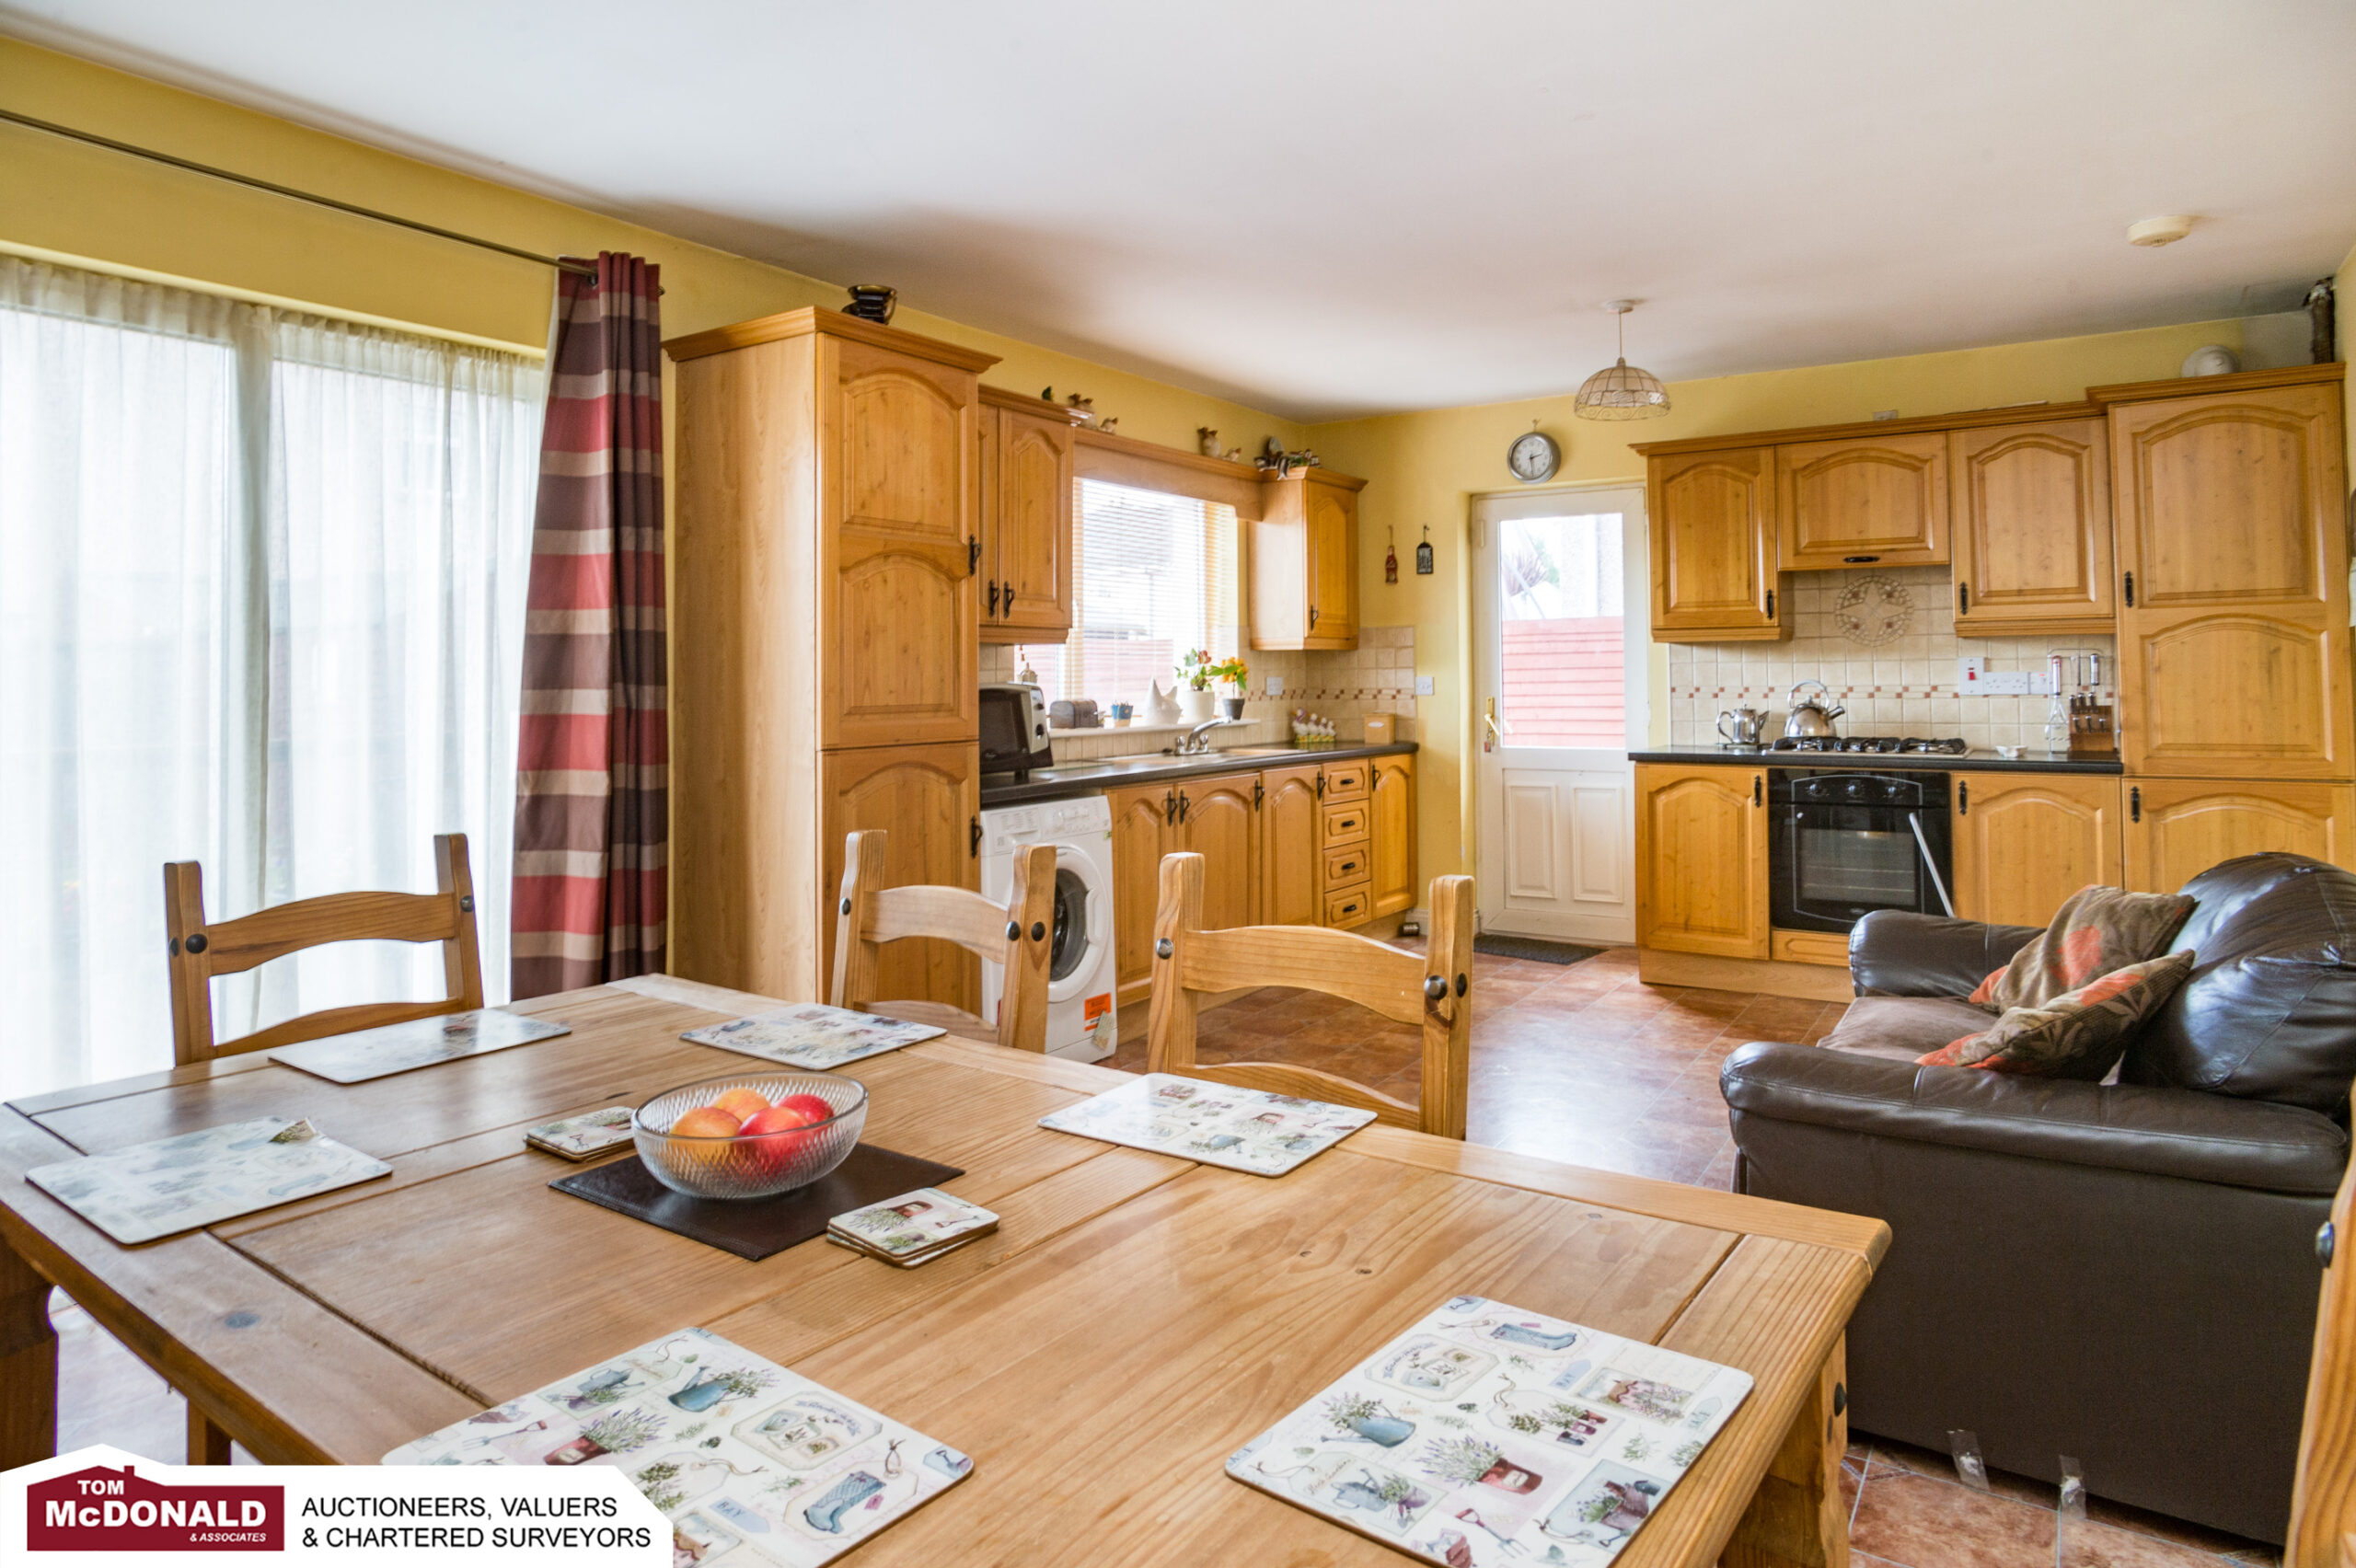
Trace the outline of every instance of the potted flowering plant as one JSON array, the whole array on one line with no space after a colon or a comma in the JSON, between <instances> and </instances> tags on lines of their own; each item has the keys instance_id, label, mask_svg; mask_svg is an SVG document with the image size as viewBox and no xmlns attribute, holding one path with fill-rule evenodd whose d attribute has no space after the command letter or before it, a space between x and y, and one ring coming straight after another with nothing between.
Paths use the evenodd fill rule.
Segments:
<instances>
[{"instance_id":1,"label":"potted flowering plant","mask_svg":"<svg viewBox=\"0 0 2356 1568\"><path fill-rule=\"evenodd\" d=\"M1226 718L1241 719L1243 698L1242 690L1249 668L1240 657L1216 658L1207 650L1190 650L1176 668L1181 680L1182 716L1191 722L1200 722L1219 716L1211 689L1215 683L1231 688L1223 699Z\"/></svg>"}]
</instances>

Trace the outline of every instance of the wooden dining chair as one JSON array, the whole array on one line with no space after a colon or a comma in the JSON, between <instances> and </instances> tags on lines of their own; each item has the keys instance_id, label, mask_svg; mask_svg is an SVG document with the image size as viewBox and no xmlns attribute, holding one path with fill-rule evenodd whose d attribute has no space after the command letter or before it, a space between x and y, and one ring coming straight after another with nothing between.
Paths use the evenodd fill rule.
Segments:
<instances>
[{"instance_id":1,"label":"wooden dining chair","mask_svg":"<svg viewBox=\"0 0 2356 1568\"><path fill-rule=\"evenodd\" d=\"M1027 845L1014 857L1011 898L1002 906L967 889L930 884L883 886L888 833L876 828L848 835L839 903L831 1005L941 1026L955 1035L1044 1054L1057 866L1053 845ZM1003 967L1001 997L996 1023L946 1004L915 999L885 1001L875 997L878 952L884 943L919 937L948 940Z\"/></svg>"},{"instance_id":2,"label":"wooden dining chair","mask_svg":"<svg viewBox=\"0 0 2356 1568\"><path fill-rule=\"evenodd\" d=\"M332 1034L482 1008L484 1004L467 839L463 834L446 834L434 837L437 891L432 894L377 892L342 892L271 906L233 920L210 924L204 915L201 864L194 861L167 863L164 872L176 1065L186 1066ZM448 996L441 1000L359 1004L306 1013L227 1042L215 1042L209 984L215 976L244 972L273 959L320 944L356 940L387 940L443 944Z\"/></svg>"},{"instance_id":3,"label":"wooden dining chair","mask_svg":"<svg viewBox=\"0 0 2356 1568\"><path fill-rule=\"evenodd\" d=\"M434 837L437 892L431 894L366 892L333 894L269 907L236 919L211 924L205 915L200 862L168 862L164 869L170 991L176 1065L184 1066L337 1033L482 1008L483 1004L468 850L463 833ZM276 958L325 943L356 940L437 941L443 945L448 997L435 1001L372 1003L323 1009L295 1017L225 1043L214 1040L210 982L217 975L241 973ZM232 1435L190 1401L186 1462L191 1465L229 1465Z\"/></svg>"},{"instance_id":4,"label":"wooden dining chair","mask_svg":"<svg viewBox=\"0 0 2356 1568\"><path fill-rule=\"evenodd\" d=\"M1383 1124L1461 1140L1465 1136L1473 904L1473 880L1463 875L1440 876L1431 882L1428 952L1425 957L1349 932L1298 925L1202 928L1203 856L1190 852L1167 855L1161 865L1149 1024L1149 1069L1369 1110ZM1421 1104L1413 1106L1345 1078L1305 1066L1268 1060L1205 1064L1196 1061L1198 997L1267 986L1304 988L1354 1002L1394 1021L1422 1027Z\"/></svg>"}]
</instances>

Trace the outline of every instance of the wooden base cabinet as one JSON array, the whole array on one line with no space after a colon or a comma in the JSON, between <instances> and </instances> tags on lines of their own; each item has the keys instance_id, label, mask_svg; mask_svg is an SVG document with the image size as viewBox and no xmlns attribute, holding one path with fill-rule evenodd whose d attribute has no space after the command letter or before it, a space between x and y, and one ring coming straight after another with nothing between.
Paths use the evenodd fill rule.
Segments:
<instances>
[{"instance_id":1,"label":"wooden base cabinet","mask_svg":"<svg viewBox=\"0 0 2356 1568\"><path fill-rule=\"evenodd\" d=\"M995 358L830 311L810 308L675 340L676 462L672 546L672 966L680 976L797 1000L826 996L843 834L865 826L890 830L894 876L972 886L978 672L976 548L978 375ZM890 952L884 977L896 995L972 1007L977 977L970 963Z\"/></svg>"},{"instance_id":2,"label":"wooden base cabinet","mask_svg":"<svg viewBox=\"0 0 2356 1568\"><path fill-rule=\"evenodd\" d=\"M1768 883L1769 829L1764 769L1709 765L1688 767L1646 764L1635 767L1637 893L1636 937L1638 947L1725 957L1764 960L1770 956Z\"/></svg>"},{"instance_id":3,"label":"wooden base cabinet","mask_svg":"<svg viewBox=\"0 0 2356 1568\"><path fill-rule=\"evenodd\" d=\"M2121 781L2114 777L2065 774L1958 773L1951 776L1951 836L1955 903L1960 918L2001 924L2045 926L2065 899L2088 884L2121 885Z\"/></svg>"},{"instance_id":4,"label":"wooden base cabinet","mask_svg":"<svg viewBox=\"0 0 2356 1568\"><path fill-rule=\"evenodd\" d=\"M2174 892L2196 875L2224 860L2256 853L2288 851L2356 869L2356 786L2289 781L2232 782L2144 778L2127 780L2128 809L2124 840L2125 886L2138 892Z\"/></svg>"},{"instance_id":5,"label":"wooden base cabinet","mask_svg":"<svg viewBox=\"0 0 2356 1568\"><path fill-rule=\"evenodd\" d=\"M1313 765L1267 770L1261 775L1262 921L1272 925L1317 925L1322 918L1322 889L1324 853L1319 836L1321 767Z\"/></svg>"},{"instance_id":6,"label":"wooden base cabinet","mask_svg":"<svg viewBox=\"0 0 2356 1568\"><path fill-rule=\"evenodd\" d=\"M1144 1001L1150 990L1153 938L1161 860L1166 854L1191 850L1206 857L1203 919L1207 928L1259 924L1264 871L1260 775L1253 771L1106 792L1113 820L1115 975L1119 1006Z\"/></svg>"},{"instance_id":7,"label":"wooden base cabinet","mask_svg":"<svg viewBox=\"0 0 2356 1568\"><path fill-rule=\"evenodd\" d=\"M1400 755L1373 757L1370 801L1371 917L1379 918L1412 909L1419 900L1416 851L1416 815L1413 755Z\"/></svg>"}]
</instances>

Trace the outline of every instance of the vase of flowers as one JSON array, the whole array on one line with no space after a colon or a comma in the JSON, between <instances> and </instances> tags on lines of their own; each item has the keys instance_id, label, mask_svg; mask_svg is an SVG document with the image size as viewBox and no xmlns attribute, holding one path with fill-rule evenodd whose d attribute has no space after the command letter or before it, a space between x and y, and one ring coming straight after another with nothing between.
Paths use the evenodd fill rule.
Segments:
<instances>
[{"instance_id":1,"label":"vase of flowers","mask_svg":"<svg viewBox=\"0 0 2356 1568\"><path fill-rule=\"evenodd\" d=\"M1178 667L1182 715L1189 723L1198 723L1220 717L1237 721L1242 718L1248 667L1240 657L1216 658L1207 650L1189 651ZM1224 689L1215 695L1214 686Z\"/></svg>"}]
</instances>

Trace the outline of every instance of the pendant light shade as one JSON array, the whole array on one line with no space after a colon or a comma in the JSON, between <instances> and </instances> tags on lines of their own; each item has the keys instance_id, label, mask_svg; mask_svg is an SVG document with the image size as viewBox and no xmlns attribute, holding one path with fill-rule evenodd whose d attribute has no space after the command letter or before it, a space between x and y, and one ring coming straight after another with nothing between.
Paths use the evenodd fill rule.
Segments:
<instances>
[{"instance_id":1,"label":"pendant light shade","mask_svg":"<svg viewBox=\"0 0 2356 1568\"><path fill-rule=\"evenodd\" d=\"M1622 352L1614 365L1595 373L1581 385L1574 398L1574 413L1578 417L1594 420L1633 420L1664 415L1670 411L1670 402L1663 384L1648 371L1628 364L1624 357L1624 317L1636 302L1616 299L1606 306L1620 318Z\"/></svg>"}]
</instances>

